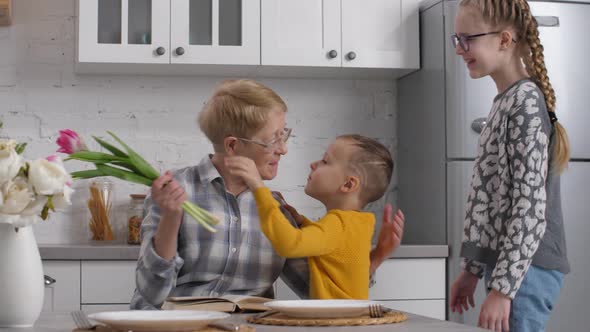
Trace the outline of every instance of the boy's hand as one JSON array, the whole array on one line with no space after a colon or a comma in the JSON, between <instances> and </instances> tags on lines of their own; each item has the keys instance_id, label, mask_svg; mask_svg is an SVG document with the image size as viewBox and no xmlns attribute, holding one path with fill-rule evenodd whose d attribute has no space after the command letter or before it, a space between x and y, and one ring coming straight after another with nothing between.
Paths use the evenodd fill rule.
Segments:
<instances>
[{"instance_id":1,"label":"boy's hand","mask_svg":"<svg viewBox=\"0 0 590 332\"><path fill-rule=\"evenodd\" d=\"M259 172L253 160L245 157L239 156L233 156L231 157L226 157L224 161L225 161L225 165L231 175L237 176L241 177L249 188L253 191L264 186Z\"/></svg>"},{"instance_id":2,"label":"boy's hand","mask_svg":"<svg viewBox=\"0 0 590 332\"><path fill-rule=\"evenodd\" d=\"M377 248L382 255L389 256L396 248L400 246L402 240L405 221L405 217L402 211L398 209L395 215L393 217L391 204L387 204L384 209L384 214L378 238Z\"/></svg>"},{"instance_id":3,"label":"boy's hand","mask_svg":"<svg viewBox=\"0 0 590 332\"><path fill-rule=\"evenodd\" d=\"M387 204L384 209L383 219L379 233L377 246L371 252L370 259L371 257L370 273L374 273L378 267L396 248L400 246L403 235L405 221L405 217L402 211L398 210L394 216L392 216L392 208L391 204Z\"/></svg>"},{"instance_id":4,"label":"boy's hand","mask_svg":"<svg viewBox=\"0 0 590 332\"><path fill-rule=\"evenodd\" d=\"M304 217L298 213L298 211L293 207L288 204L280 192L276 191L274 193L280 197L279 204L283 207L289 212L294 219L297 225L300 226L303 224Z\"/></svg>"}]
</instances>

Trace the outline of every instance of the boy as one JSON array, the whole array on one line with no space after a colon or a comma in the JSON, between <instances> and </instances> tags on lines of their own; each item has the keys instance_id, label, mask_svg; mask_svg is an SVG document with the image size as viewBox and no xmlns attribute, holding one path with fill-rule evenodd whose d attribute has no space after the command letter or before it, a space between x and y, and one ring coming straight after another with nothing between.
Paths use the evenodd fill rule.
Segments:
<instances>
[{"instance_id":1,"label":"boy","mask_svg":"<svg viewBox=\"0 0 590 332\"><path fill-rule=\"evenodd\" d=\"M257 205L262 229L279 255L286 257L308 257L311 285L309 297L319 299L368 299L368 294L371 241L375 222L374 214L361 211L367 204L381 198L388 186L393 172L393 162L389 151L380 143L372 139L358 135L345 135L339 137L330 145L322 159L311 164L311 171L305 187L305 193L323 203L328 213L317 222L311 222L291 209L301 226L299 229L292 226L280 211L279 204L273 197L269 189L265 187L252 160L242 157L227 158L226 163L231 175L241 177L254 194ZM395 219L403 219L403 215L399 211Z\"/></svg>"}]
</instances>

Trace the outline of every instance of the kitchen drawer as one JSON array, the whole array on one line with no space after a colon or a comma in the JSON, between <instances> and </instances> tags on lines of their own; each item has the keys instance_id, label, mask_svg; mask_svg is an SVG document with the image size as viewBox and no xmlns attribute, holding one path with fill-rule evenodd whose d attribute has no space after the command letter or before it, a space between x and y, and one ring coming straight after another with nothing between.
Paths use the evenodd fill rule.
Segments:
<instances>
[{"instance_id":1,"label":"kitchen drawer","mask_svg":"<svg viewBox=\"0 0 590 332\"><path fill-rule=\"evenodd\" d=\"M136 261L82 261L81 266L81 280L82 284L81 293L81 304L124 304L129 303L133 294L135 287L135 275Z\"/></svg>"},{"instance_id":2,"label":"kitchen drawer","mask_svg":"<svg viewBox=\"0 0 590 332\"><path fill-rule=\"evenodd\" d=\"M423 299L445 299L446 270L444 258L404 259L397 258L384 261L375 274L375 285L369 289L369 298L373 300L400 300Z\"/></svg>"},{"instance_id":3,"label":"kitchen drawer","mask_svg":"<svg viewBox=\"0 0 590 332\"><path fill-rule=\"evenodd\" d=\"M446 311L445 304L445 300L441 299L442 300L409 300L387 301L378 301L383 305L387 307L405 312L411 313L428 317L436 319L445 320Z\"/></svg>"},{"instance_id":4,"label":"kitchen drawer","mask_svg":"<svg viewBox=\"0 0 590 332\"><path fill-rule=\"evenodd\" d=\"M43 312L67 312L80 309L80 261L51 261L46 260L42 261L44 274L56 280L53 284L45 286L44 297Z\"/></svg>"}]
</instances>

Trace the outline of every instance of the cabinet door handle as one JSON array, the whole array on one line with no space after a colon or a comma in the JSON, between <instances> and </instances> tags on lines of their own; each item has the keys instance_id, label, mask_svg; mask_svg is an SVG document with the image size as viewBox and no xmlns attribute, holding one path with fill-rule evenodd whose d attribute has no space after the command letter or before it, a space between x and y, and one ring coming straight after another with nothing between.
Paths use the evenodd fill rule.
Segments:
<instances>
[{"instance_id":1,"label":"cabinet door handle","mask_svg":"<svg viewBox=\"0 0 590 332\"><path fill-rule=\"evenodd\" d=\"M176 55L180 56L184 54L185 52L184 48L182 47L177 47L175 51Z\"/></svg>"},{"instance_id":2,"label":"cabinet door handle","mask_svg":"<svg viewBox=\"0 0 590 332\"><path fill-rule=\"evenodd\" d=\"M166 51L164 47L158 47L155 51L157 55L160 55L158 56L164 55Z\"/></svg>"},{"instance_id":3,"label":"cabinet door handle","mask_svg":"<svg viewBox=\"0 0 590 332\"><path fill-rule=\"evenodd\" d=\"M350 60L354 60L356 57L356 53L352 51L350 52L348 52L346 56L347 59Z\"/></svg>"},{"instance_id":4,"label":"cabinet door handle","mask_svg":"<svg viewBox=\"0 0 590 332\"><path fill-rule=\"evenodd\" d=\"M477 133L481 133L483 129L486 125L487 123L487 119L485 118L476 118L471 124L471 129Z\"/></svg>"},{"instance_id":5,"label":"cabinet door handle","mask_svg":"<svg viewBox=\"0 0 590 332\"><path fill-rule=\"evenodd\" d=\"M328 53L328 57L331 59L333 59L337 57L338 56L338 52L335 50L330 50Z\"/></svg>"},{"instance_id":6,"label":"cabinet door handle","mask_svg":"<svg viewBox=\"0 0 590 332\"><path fill-rule=\"evenodd\" d=\"M53 284L56 283L56 279L53 278L47 275L44 275L44 282L45 286L48 286Z\"/></svg>"}]
</instances>

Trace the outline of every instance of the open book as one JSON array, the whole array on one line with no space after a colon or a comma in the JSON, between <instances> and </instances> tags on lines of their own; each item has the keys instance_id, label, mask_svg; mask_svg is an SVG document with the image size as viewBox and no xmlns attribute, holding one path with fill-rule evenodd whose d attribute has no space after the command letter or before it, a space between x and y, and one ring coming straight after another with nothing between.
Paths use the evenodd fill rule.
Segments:
<instances>
[{"instance_id":1,"label":"open book","mask_svg":"<svg viewBox=\"0 0 590 332\"><path fill-rule=\"evenodd\" d=\"M246 312L267 311L271 309L262 304L266 302L272 301L272 299L268 298L254 296L240 295L226 295L228 296L217 297L195 296L191 296L171 297L167 298L162 307L163 310L206 310L228 312Z\"/></svg>"}]
</instances>

